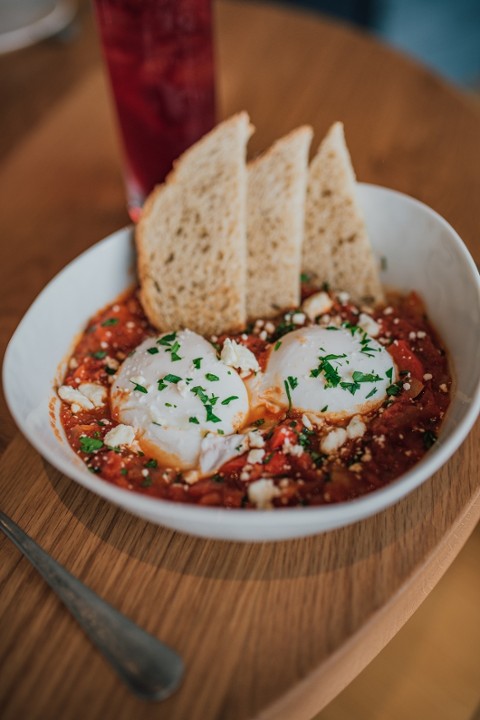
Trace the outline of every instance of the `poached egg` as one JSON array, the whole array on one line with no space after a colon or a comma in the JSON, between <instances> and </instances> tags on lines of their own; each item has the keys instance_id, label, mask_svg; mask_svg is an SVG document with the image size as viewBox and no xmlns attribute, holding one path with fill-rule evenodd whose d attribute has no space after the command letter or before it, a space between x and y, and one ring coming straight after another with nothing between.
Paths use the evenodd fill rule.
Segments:
<instances>
[{"instance_id":1,"label":"poached egg","mask_svg":"<svg viewBox=\"0 0 480 720\"><path fill-rule=\"evenodd\" d=\"M319 419L340 420L369 412L383 402L387 394L387 389L396 379L396 371L392 357L381 344L376 341L358 326L340 327L334 326L328 327L310 326L287 333L273 346L264 375L249 381L250 391L256 403L266 405L270 411L277 412L294 409Z\"/></svg>"},{"instance_id":2,"label":"poached egg","mask_svg":"<svg viewBox=\"0 0 480 720\"><path fill-rule=\"evenodd\" d=\"M182 469L191 469L198 465L203 439L212 433L219 437L232 435L245 423L249 409L248 394L244 383L237 371L219 359L213 346L201 336L187 329L146 339L123 363L115 377L110 393L113 416L118 422L133 426L136 439L144 452L156 458L162 464Z\"/></svg>"}]
</instances>

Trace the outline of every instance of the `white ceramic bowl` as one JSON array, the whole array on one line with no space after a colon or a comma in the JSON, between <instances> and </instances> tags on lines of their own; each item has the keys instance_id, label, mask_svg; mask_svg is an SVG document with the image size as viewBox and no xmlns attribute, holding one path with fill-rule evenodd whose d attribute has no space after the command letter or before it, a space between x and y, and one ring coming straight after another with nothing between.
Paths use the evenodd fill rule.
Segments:
<instances>
[{"instance_id":1,"label":"white ceramic bowl","mask_svg":"<svg viewBox=\"0 0 480 720\"><path fill-rule=\"evenodd\" d=\"M59 403L53 387L60 380L76 334L82 331L89 317L131 285L135 279L135 261L131 228L120 230L91 248L70 264L46 287L23 318L9 344L4 361L4 388L9 407L20 429L32 444L52 465L91 491L142 518L195 535L232 540L255 541L277 540L310 535L346 525L371 515L395 503L432 475L457 449L471 428L478 414L480 403L480 284L477 270L461 239L445 220L425 205L400 193L370 185L361 185L359 192L371 240L377 255L386 258L381 281L400 290L416 289L425 300L429 316L448 348L455 381L453 399L438 441L421 462L388 486L355 500L330 506L276 509L272 511L228 510L185 505L154 499L116 487L91 474L67 443L58 417ZM49 418L49 404L52 400L56 418L56 433Z\"/></svg>"}]
</instances>

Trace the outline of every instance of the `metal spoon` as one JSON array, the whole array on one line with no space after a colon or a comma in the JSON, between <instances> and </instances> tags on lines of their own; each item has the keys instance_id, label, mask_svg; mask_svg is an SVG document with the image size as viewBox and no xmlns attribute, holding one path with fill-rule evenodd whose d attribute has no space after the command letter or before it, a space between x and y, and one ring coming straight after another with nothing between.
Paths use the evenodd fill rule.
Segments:
<instances>
[{"instance_id":1,"label":"metal spoon","mask_svg":"<svg viewBox=\"0 0 480 720\"><path fill-rule=\"evenodd\" d=\"M7 516L0 511L0 528L35 567L72 613L92 641L108 660L121 678L133 692L144 699L155 700L164 700L179 686L184 670L183 662L177 653L140 628L89 589L44 551Z\"/></svg>"}]
</instances>

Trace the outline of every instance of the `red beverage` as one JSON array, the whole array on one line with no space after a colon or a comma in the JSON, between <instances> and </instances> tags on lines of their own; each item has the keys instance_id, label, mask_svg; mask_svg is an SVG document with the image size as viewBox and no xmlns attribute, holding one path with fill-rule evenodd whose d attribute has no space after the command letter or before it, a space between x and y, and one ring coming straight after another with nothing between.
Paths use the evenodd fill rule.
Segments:
<instances>
[{"instance_id":1,"label":"red beverage","mask_svg":"<svg viewBox=\"0 0 480 720\"><path fill-rule=\"evenodd\" d=\"M104 55L108 66L124 147L129 211L133 220L137 219L145 197L157 183L161 182L172 167L172 161L199 138L213 127L215 120L214 66L213 61L211 0L95 0L96 13L102 41Z\"/></svg>"}]
</instances>

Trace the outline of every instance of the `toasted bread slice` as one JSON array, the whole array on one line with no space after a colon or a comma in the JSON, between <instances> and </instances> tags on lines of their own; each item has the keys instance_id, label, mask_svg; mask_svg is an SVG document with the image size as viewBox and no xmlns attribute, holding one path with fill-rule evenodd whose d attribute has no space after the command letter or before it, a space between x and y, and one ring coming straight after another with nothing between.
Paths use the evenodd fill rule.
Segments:
<instances>
[{"instance_id":1,"label":"toasted bread slice","mask_svg":"<svg viewBox=\"0 0 480 720\"><path fill-rule=\"evenodd\" d=\"M242 330L246 321L246 193L247 187L246 144L252 131L247 113L242 112L221 123L189 149L179 158L164 184L157 187L147 199L136 233L141 302L150 322L161 331L187 328L205 335Z\"/></svg>"},{"instance_id":2,"label":"toasted bread slice","mask_svg":"<svg viewBox=\"0 0 480 720\"><path fill-rule=\"evenodd\" d=\"M356 180L349 153L345 141L342 123L337 122L330 129L310 165L307 189L305 235L303 247L302 270L318 282L326 282L335 290L347 291L355 302L370 301L378 303L384 300L376 261L368 238L362 213L356 198Z\"/></svg>"},{"instance_id":3,"label":"toasted bread slice","mask_svg":"<svg viewBox=\"0 0 480 720\"><path fill-rule=\"evenodd\" d=\"M308 167L308 154L313 132L309 126L303 126L293 131L273 144L267 152L248 165L247 216L247 243L248 247L247 274L247 315L251 318L267 318L276 315L280 310L300 305L300 293L301 250L304 231L306 190Z\"/></svg>"}]
</instances>

